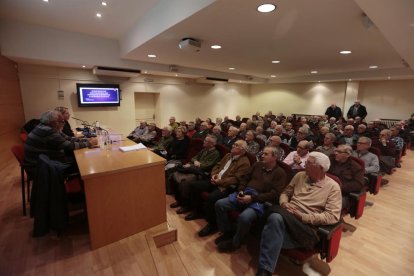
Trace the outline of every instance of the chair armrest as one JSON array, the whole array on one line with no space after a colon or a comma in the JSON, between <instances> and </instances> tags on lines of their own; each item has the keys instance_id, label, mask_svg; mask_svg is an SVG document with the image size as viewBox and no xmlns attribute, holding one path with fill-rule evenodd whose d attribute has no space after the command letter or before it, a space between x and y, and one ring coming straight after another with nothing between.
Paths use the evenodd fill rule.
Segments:
<instances>
[{"instance_id":1,"label":"chair armrest","mask_svg":"<svg viewBox=\"0 0 414 276\"><path fill-rule=\"evenodd\" d=\"M329 240L332 236L342 225L342 223L340 222L335 223L337 224L329 225L322 225L318 227L318 234Z\"/></svg>"},{"instance_id":2,"label":"chair armrest","mask_svg":"<svg viewBox=\"0 0 414 276\"><path fill-rule=\"evenodd\" d=\"M358 201L360 198L366 194L366 191L362 191L358 193L353 192L355 193L349 193L349 196L353 199Z\"/></svg>"}]
</instances>

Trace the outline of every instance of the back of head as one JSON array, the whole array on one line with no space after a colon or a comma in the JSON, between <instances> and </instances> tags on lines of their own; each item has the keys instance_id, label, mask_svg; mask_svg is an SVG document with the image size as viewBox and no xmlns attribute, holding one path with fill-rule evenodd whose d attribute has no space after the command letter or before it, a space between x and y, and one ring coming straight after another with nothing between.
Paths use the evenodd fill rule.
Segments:
<instances>
[{"instance_id":1,"label":"back of head","mask_svg":"<svg viewBox=\"0 0 414 276\"><path fill-rule=\"evenodd\" d=\"M47 111L42 114L40 118L40 123L44 124L45 125L49 125L53 122L58 120L59 116L62 114L58 111L54 110L50 111Z\"/></svg>"}]
</instances>

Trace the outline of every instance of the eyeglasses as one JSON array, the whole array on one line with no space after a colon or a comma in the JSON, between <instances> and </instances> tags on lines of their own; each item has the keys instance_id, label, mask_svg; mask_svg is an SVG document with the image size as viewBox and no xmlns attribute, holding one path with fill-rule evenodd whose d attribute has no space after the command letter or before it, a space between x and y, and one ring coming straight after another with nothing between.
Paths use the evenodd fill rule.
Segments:
<instances>
[{"instance_id":1,"label":"eyeglasses","mask_svg":"<svg viewBox=\"0 0 414 276\"><path fill-rule=\"evenodd\" d=\"M235 143L231 146L238 148L242 148L242 146L238 144Z\"/></svg>"},{"instance_id":2,"label":"eyeglasses","mask_svg":"<svg viewBox=\"0 0 414 276\"><path fill-rule=\"evenodd\" d=\"M308 148L304 147L297 146L297 149L308 150L306 149Z\"/></svg>"},{"instance_id":3,"label":"eyeglasses","mask_svg":"<svg viewBox=\"0 0 414 276\"><path fill-rule=\"evenodd\" d=\"M357 142L357 144L369 144L366 142Z\"/></svg>"}]
</instances>

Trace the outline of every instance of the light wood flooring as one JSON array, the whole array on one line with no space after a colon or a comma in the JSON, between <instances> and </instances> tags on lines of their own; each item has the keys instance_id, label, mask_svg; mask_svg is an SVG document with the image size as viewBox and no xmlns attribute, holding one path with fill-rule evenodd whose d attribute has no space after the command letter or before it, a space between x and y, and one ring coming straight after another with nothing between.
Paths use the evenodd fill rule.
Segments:
<instances>
[{"instance_id":1,"label":"light wood flooring","mask_svg":"<svg viewBox=\"0 0 414 276\"><path fill-rule=\"evenodd\" d=\"M59 239L51 235L40 238L31 238L32 222L30 218L22 216L20 192L20 176L17 162L11 162L0 174L0 275L158 275L198 276L211 275L254 275L257 267L258 241L252 238L239 250L231 254L218 253L213 241L216 235L206 238L200 238L195 234L205 223L202 219L188 222L168 207L166 209L169 224L178 229L178 241L160 248L156 248L149 230L91 252L87 230L87 224L82 216L74 217L69 231ZM414 275L414 154L410 151L403 159L402 168L386 178L390 180L389 184L381 188L380 193L375 196L369 195L368 200L374 202L374 206L366 208L362 217L357 221L347 218L345 220L358 227L355 232L343 234L338 256L328 265L317 258L311 259L312 266L330 275ZM302 266L294 264L286 259L280 257L275 275L305 275ZM167 206L173 199L167 195Z\"/></svg>"}]
</instances>

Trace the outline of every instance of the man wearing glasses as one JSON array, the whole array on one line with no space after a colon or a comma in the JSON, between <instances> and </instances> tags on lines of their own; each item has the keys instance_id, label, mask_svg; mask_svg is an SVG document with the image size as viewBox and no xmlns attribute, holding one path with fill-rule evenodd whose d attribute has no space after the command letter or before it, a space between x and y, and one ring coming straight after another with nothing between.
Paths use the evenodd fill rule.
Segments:
<instances>
[{"instance_id":1,"label":"man wearing glasses","mask_svg":"<svg viewBox=\"0 0 414 276\"><path fill-rule=\"evenodd\" d=\"M360 137L357 143L357 147L356 151L353 151L352 156L356 157L364 161L365 167L365 174L376 173L378 173L380 168L379 165L379 161L377 155L374 154L368 151L371 146L372 141L370 138L366 137Z\"/></svg>"},{"instance_id":2,"label":"man wearing glasses","mask_svg":"<svg viewBox=\"0 0 414 276\"><path fill-rule=\"evenodd\" d=\"M321 225L328 225L337 223L340 219L341 207L341 193L339 185L333 180L325 175L330 166L330 161L328 157L322 153L318 152L311 152L306 164L306 171L297 173L282 193L279 200L280 205L274 205L270 207L267 222L262 232L260 247L259 264L259 268L256 275L272 275L277 263L280 252L282 248L312 248L318 240L316 232L316 226Z\"/></svg>"},{"instance_id":3,"label":"man wearing glasses","mask_svg":"<svg viewBox=\"0 0 414 276\"><path fill-rule=\"evenodd\" d=\"M331 165L329 170L329 174L330 173L337 176L341 180L341 184L342 200L343 208L346 209L350 207L348 195L354 192L359 193L364 187L364 174L365 168L360 167L360 164L350 158L352 154L352 148L348 145L339 145L335 151L335 156L331 158Z\"/></svg>"},{"instance_id":4,"label":"man wearing glasses","mask_svg":"<svg viewBox=\"0 0 414 276\"><path fill-rule=\"evenodd\" d=\"M74 158L67 155L65 152L70 152L76 149L97 145L97 138L91 138L84 140L78 140L74 139L68 140L61 132L64 126L65 122L64 118L60 112L56 111L47 111L41 115L40 122L30 133L25 143L25 160L28 164L35 165L37 164L38 156L43 153L47 155L50 159L64 163L68 163L70 164L75 162Z\"/></svg>"},{"instance_id":5,"label":"man wearing glasses","mask_svg":"<svg viewBox=\"0 0 414 276\"><path fill-rule=\"evenodd\" d=\"M297 146L297 150L295 151L290 152L283 162L290 166L294 172L297 172L305 169L305 164L309 156L309 142L305 140L303 140L299 142Z\"/></svg>"},{"instance_id":6,"label":"man wearing glasses","mask_svg":"<svg viewBox=\"0 0 414 276\"><path fill-rule=\"evenodd\" d=\"M203 211L208 224L197 233L201 237L207 236L216 232L217 231L216 216L214 207L217 200L227 197L233 189L230 186L238 185L241 178L249 173L250 163L248 158L246 155L247 146L246 142L242 140L238 140L233 145L230 152L223 157L213 168L211 172L211 179L207 181L196 181L191 183L191 195L192 205L196 211L186 216L186 220L190 220L198 218L198 216ZM204 202L201 198L201 193L205 191L209 192L208 198Z\"/></svg>"}]
</instances>

